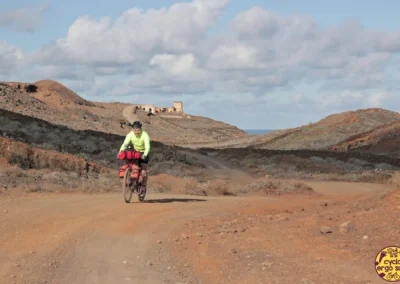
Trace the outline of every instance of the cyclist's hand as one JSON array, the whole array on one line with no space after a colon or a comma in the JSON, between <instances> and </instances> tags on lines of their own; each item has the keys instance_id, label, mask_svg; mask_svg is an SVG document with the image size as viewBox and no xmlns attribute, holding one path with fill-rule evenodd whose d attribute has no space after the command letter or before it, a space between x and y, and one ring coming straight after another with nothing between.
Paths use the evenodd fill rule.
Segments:
<instances>
[{"instance_id":1,"label":"cyclist's hand","mask_svg":"<svg viewBox=\"0 0 400 284\"><path fill-rule=\"evenodd\" d=\"M145 160L146 156L145 155L141 155L141 159L144 160Z\"/></svg>"}]
</instances>

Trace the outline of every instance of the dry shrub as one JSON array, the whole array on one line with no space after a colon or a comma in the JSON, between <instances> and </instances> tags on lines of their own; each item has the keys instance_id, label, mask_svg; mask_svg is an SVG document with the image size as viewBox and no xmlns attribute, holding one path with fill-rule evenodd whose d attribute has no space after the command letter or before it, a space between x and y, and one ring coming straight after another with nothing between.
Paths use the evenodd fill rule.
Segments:
<instances>
[{"instance_id":1,"label":"dry shrub","mask_svg":"<svg viewBox=\"0 0 400 284\"><path fill-rule=\"evenodd\" d=\"M2 169L0 169L1 174L0 175L5 176L9 178L16 179L14 178L25 177L27 176L26 172L17 166L10 166Z\"/></svg>"},{"instance_id":2,"label":"dry shrub","mask_svg":"<svg viewBox=\"0 0 400 284\"><path fill-rule=\"evenodd\" d=\"M319 173L301 172L303 171L297 172L291 171L285 172L278 169L274 171L268 171L268 175L278 179L293 179L304 180L327 181L341 181L346 182L369 183L379 183L377 184L387 183L391 179L392 175L390 172L370 170L368 171L358 171L343 173Z\"/></svg>"},{"instance_id":3,"label":"dry shrub","mask_svg":"<svg viewBox=\"0 0 400 284\"><path fill-rule=\"evenodd\" d=\"M307 194L308 193L314 193L314 191L311 187L306 184L299 182L293 182L295 183L291 183L284 186L284 188L290 192L303 193Z\"/></svg>"},{"instance_id":4,"label":"dry shrub","mask_svg":"<svg viewBox=\"0 0 400 284\"><path fill-rule=\"evenodd\" d=\"M314 193L313 189L309 186L303 183L299 182L289 182L273 181L266 179L265 179L251 183L247 188L241 188L240 192L243 193L250 193L248 192L261 193L270 195L279 194L277 195L284 194L310 194Z\"/></svg>"},{"instance_id":5,"label":"dry shrub","mask_svg":"<svg viewBox=\"0 0 400 284\"><path fill-rule=\"evenodd\" d=\"M394 173L391 178L388 182L388 183L393 185L398 189L400 189L400 173Z\"/></svg>"},{"instance_id":6,"label":"dry shrub","mask_svg":"<svg viewBox=\"0 0 400 284\"><path fill-rule=\"evenodd\" d=\"M226 181L224 180L218 179L210 181L209 180L205 182L199 182L193 178L189 178L185 186L185 194L191 195L206 196L222 196L220 195L228 196L234 196L235 194L230 190Z\"/></svg>"},{"instance_id":7,"label":"dry shrub","mask_svg":"<svg viewBox=\"0 0 400 284\"><path fill-rule=\"evenodd\" d=\"M337 174L333 173L327 174L316 174L312 176L312 180L335 181L353 182L364 183L376 183L381 184L386 183L391 180L392 175L389 173L381 171L363 171L361 172L352 172L344 174Z\"/></svg>"},{"instance_id":8,"label":"dry shrub","mask_svg":"<svg viewBox=\"0 0 400 284\"><path fill-rule=\"evenodd\" d=\"M207 194L210 195L218 196L221 195L228 196L232 196L237 195L230 190L228 184L225 180L217 179L210 182L211 181L208 181L203 185L206 189Z\"/></svg>"},{"instance_id":9,"label":"dry shrub","mask_svg":"<svg viewBox=\"0 0 400 284\"><path fill-rule=\"evenodd\" d=\"M184 192L185 194L192 195L207 196L207 194L205 190L201 187L199 182L196 179L192 178L188 178L188 179L185 185Z\"/></svg>"},{"instance_id":10,"label":"dry shrub","mask_svg":"<svg viewBox=\"0 0 400 284\"><path fill-rule=\"evenodd\" d=\"M82 178L78 179L74 186L76 189L76 191L91 192L101 193L112 192L116 192L121 191L121 187L122 183L120 177L115 173L110 173L106 174L101 174L97 176L93 177L89 179L84 179Z\"/></svg>"},{"instance_id":11,"label":"dry shrub","mask_svg":"<svg viewBox=\"0 0 400 284\"><path fill-rule=\"evenodd\" d=\"M171 192L172 191L172 187L171 184L165 182L159 181L151 181L151 178L149 181L149 189L154 192L161 193Z\"/></svg>"},{"instance_id":12,"label":"dry shrub","mask_svg":"<svg viewBox=\"0 0 400 284\"><path fill-rule=\"evenodd\" d=\"M44 192L44 191L48 192L49 190L42 185L37 184L35 185L30 185L26 187L25 191L28 192L32 193L39 192Z\"/></svg>"},{"instance_id":13,"label":"dry shrub","mask_svg":"<svg viewBox=\"0 0 400 284\"><path fill-rule=\"evenodd\" d=\"M30 179L19 185L27 192L77 192L94 193L117 192L121 190L121 182L118 176L114 173L106 173L87 177L89 178L81 177L73 172L37 172L34 180Z\"/></svg>"}]
</instances>

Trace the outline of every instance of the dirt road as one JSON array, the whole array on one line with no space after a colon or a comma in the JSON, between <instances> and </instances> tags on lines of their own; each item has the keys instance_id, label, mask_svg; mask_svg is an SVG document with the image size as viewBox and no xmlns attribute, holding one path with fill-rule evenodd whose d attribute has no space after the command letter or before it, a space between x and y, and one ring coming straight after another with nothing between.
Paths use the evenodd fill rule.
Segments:
<instances>
[{"instance_id":1,"label":"dirt road","mask_svg":"<svg viewBox=\"0 0 400 284\"><path fill-rule=\"evenodd\" d=\"M147 202L142 204L136 203L124 204L121 194L91 195L82 195L58 194L54 195L40 194L30 194L24 197L6 198L1 201L0 230L0 283L168 283L175 283L185 281L174 268L174 263L167 263L165 244L167 236L175 227L192 218L212 215L226 207L232 207L239 200L235 199L205 199L181 196L148 195Z\"/></svg>"},{"instance_id":2,"label":"dirt road","mask_svg":"<svg viewBox=\"0 0 400 284\"><path fill-rule=\"evenodd\" d=\"M285 198L231 197L200 198L172 195L148 194L146 203L124 204L122 194L89 195L85 194L31 194L20 196L2 196L0 203L0 283L283 283L293 283L290 277L300 280L308 275L317 278L323 274L329 277L337 275L336 281L329 278L325 283L380 283L371 267L367 267L365 263L372 263L376 247L382 243L375 243L370 258L360 262L357 258L347 258L345 262L341 261L340 254L331 255L329 243L336 240L330 239L308 240L322 245L320 259L314 258L318 252L310 250L308 255L296 255L292 258L287 258L287 263L294 264L293 268L278 265L277 271L268 269L284 259L283 253L296 253L304 244L300 235L297 243L293 240L300 223L287 222L284 215L291 210L300 212L296 220L308 226L313 215L312 210L322 197L289 197ZM215 227L232 218L232 214L236 214L236 222L242 222L242 237L232 231L232 238L221 229L215 234ZM258 272L248 269L249 254L240 255L244 250L256 252L259 259L251 260L264 265ZM255 217L264 220L264 216L273 217L275 221L269 225L246 220ZM260 255L266 248L269 252L262 257L273 255L273 260L267 263ZM283 210L279 217L264 213L269 210ZM309 263L315 263L319 270L307 270ZM227 249L235 246L240 252L227 253ZM368 187L367 191L380 190L381 185L374 188ZM385 232L388 243L394 237ZM262 226L270 233L259 231ZM342 277L349 277L346 282L341 282ZM323 255L324 248L329 255ZM239 272L245 273L233 278ZM329 200L337 198L333 194ZM266 241L265 236L271 237Z\"/></svg>"}]
</instances>

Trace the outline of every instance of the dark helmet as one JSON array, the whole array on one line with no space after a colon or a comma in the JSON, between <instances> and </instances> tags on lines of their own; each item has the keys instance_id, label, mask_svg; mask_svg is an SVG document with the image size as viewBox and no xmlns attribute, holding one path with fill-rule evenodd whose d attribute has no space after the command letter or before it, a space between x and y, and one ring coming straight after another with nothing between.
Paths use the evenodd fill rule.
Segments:
<instances>
[{"instance_id":1,"label":"dark helmet","mask_svg":"<svg viewBox=\"0 0 400 284\"><path fill-rule=\"evenodd\" d=\"M142 124L138 121L135 121L135 123L134 121L132 125L131 123L132 128L135 128L133 129L138 128L142 128Z\"/></svg>"}]
</instances>

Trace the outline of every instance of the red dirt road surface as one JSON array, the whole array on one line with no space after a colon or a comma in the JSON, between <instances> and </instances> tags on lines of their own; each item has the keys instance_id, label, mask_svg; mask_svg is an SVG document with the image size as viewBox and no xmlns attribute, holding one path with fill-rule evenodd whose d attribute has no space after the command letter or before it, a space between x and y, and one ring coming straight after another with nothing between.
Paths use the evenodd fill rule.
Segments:
<instances>
[{"instance_id":1,"label":"red dirt road surface","mask_svg":"<svg viewBox=\"0 0 400 284\"><path fill-rule=\"evenodd\" d=\"M307 196L247 197L200 197L165 194L148 194L145 203L124 204L123 194L59 194L37 193L21 194L1 193L0 204L0 283L227 283L385 283L375 272L374 261L379 250L387 246L400 245L397 213L400 208L400 195L397 189L390 191L390 185L310 182L315 191L321 194Z\"/></svg>"}]
</instances>

